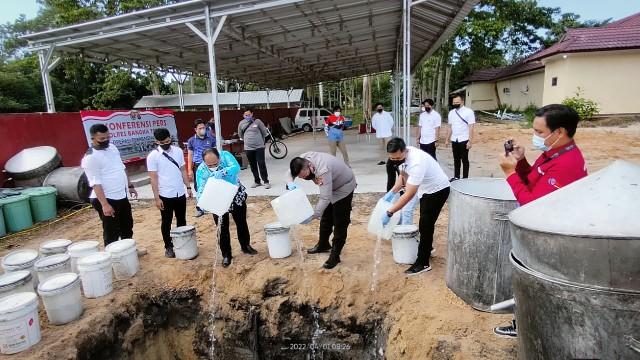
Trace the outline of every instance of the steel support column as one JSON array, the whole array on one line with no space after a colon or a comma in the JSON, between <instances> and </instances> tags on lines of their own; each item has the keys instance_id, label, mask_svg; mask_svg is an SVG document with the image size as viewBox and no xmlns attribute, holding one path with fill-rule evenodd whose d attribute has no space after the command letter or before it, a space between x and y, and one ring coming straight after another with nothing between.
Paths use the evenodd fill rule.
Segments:
<instances>
[{"instance_id":1,"label":"steel support column","mask_svg":"<svg viewBox=\"0 0 640 360\"><path fill-rule=\"evenodd\" d=\"M51 82L50 77L50 73L60 62L62 58L57 58L51 62L54 47L50 47L46 52L42 51L38 51L38 58L40 67L40 71L43 84L44 91L46 104L46 108L48 113L55 113L55 103L53 95Z\"/></svg>"},{"instance_id":2,"label":"steel support column","mask_svg":"<svg viewBox=\"0 0 640 360\"><path fill-rule=\"evenodd\" d=\"M218 151L222 152L222 138L221 134L222 132L218 97L217 80L216 66L215 49L214 44L226 20L226 15L220 18L214 31L212 21L210 17L210 10L208 5L205 9L205 15L206 33L208 49L208 55L210 71L211 92L213 104L213 108L216 131L216 146Z\"/></svg>"},{"instance_id":3,"label":"steel support column","mask_svg":"<svg viewBox=\"0 0 640 360\"><path fill-rule=\"evenodd\" d=\"M187 76L182 77L182 74L171 73L172 77L176 80L178 88L179 104L180 111L185 111L184 92L184 83L186 82Z\"/></svg>"},{"instance_id":4,"label":"steel support column","mask_svg":"<svg viewBox=\"0 0 640 360\"><path fill-rule=\"evenodd\" d=\"M402 91L403 99L403 115L402 115L404 127L403 137L406 143L410 145L410 117L411 95L410 66L410 47L411 43L410 34L411 22L410 24L411 13L410 9L411 5L411 0L403 0L403 70L403 75L402 73L403 81Z\"/></svg>"}]
</instances>

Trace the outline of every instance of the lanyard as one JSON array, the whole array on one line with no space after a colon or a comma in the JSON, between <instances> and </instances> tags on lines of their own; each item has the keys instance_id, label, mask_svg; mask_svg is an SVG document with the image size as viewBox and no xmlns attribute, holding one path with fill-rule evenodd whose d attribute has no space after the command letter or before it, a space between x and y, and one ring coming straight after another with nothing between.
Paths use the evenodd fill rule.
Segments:
<instances>
[{"instance_id":1,"label":"lanyard","mask_svg":"<svg viewBox=\"0 0 640 360\"><path fill-rule=\"evenodd\" d=\"M538 173L542 175L546 175L544 174L546 173L541 170L541 166L550 161L557 158L563 154L568 152L576 148L575 144L572 144L562 149L556 153L545 159L537 168Z\"/></svg>"}]
</instances>

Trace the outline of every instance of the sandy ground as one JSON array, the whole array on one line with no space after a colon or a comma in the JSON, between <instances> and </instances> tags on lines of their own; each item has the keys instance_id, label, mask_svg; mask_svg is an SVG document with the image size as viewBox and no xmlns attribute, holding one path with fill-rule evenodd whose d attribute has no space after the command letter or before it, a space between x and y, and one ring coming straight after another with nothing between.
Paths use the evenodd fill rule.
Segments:
<instances>
[{"instance_id":1,"label":"sandy ground","mask_svg":"<svg viewBox=\"0 0 640 360\"><path fill-rule=\"evenodd\" d=\"M364 315L372 306L386 313L385 327L388 332L385 355L389 359L503 359L516 357L516 341L494 337L490 329L511 319L510 315L496 315L475 311L452 293L445 285L447 218L447 206L438 220L435 239L436 252L432 261L433 271L409 279L402 273L406 266L394 264L390 242L383 241L380 248L383 257L378 269L377 293L371 293L373 258L376 240L365 232L369 214L380 194L358 194L355 198L349 237L342 256L343 263L330 272L320 268L327 255L305 255L303 260L296 254L286 259L274 260L268 257L263 226L276 218L266 197L250 197L248 215L253 245L260 253L255 256L242 255L232 227L233 265L226 269L217 266L214 273L217 306L224 308L226 300L234 297L259 298L265 282L272 278L281 276L289 279L289 286L296 291L290 296L317 304L321 308L333 306L343 314ZM0 357L10 359L76 358L75 346L85 335L110 319L113 309L126 307L133 297L158 288L196 287L206 298L211 292L213 263L222 261L214 239L214 227L211 217L193 218L193 206L188 206L188 222L196 225L200 255L193 261L183 261L164 258L163 244L159 232L160 214L151 203L134 201L134 237L140 246L148 248L149 254L141 258L141 272L131 280L115 282L113 294L97 299L83 299L86 310L80 320L63 326L49 325L41 305L42 342L20 355ZM640 126L636 125L626 128L581 128L576 139L585 155L590 173L617 159L625 159L640 163ZM17 248L38 248L40 243L48 239L65 238L76 241L101 238L101 228L95 212L89 209L57 223L43 226L29 233L0 240L0 255ZM531 130L518 128L514 125L478 124L477 141L471 153L472 176L502 176L496 161L504 139L511 136L525 144L530 144ZM317 239L318 222L293 228L291 237L302 241L304 249L312 247ZM440 165L451 168L448 160L442 160Z\"/></svg>"}]
</instances>

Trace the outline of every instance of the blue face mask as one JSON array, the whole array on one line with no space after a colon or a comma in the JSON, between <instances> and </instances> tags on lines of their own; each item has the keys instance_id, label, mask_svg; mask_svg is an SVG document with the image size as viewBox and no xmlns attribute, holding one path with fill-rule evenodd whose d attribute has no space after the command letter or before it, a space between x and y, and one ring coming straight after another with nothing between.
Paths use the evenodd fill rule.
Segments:
<instances>
[{"instance_id":1,"label":"blue face mask","mask_svg":"<svg viewBox=\"0 0 640 360\"><path fill-rule=\"evenodd\" d=\"M545 145L545 141L553 134L550 134L545 138L539 136L535 134L533 134L532 141L533 148L534 148L541 151L546 151L550 150L550 146Z\"/></svg>"},{"instance_id":2,"label":"blue face mask","mask_svg":"<svg viewBox=\"0 0 640 360\"><path fill-rule=\"evenodd\" d=\"M243 115L243 118L246 120L251 120L253 118L252 115Z\"/></svg>"}]
</instances>

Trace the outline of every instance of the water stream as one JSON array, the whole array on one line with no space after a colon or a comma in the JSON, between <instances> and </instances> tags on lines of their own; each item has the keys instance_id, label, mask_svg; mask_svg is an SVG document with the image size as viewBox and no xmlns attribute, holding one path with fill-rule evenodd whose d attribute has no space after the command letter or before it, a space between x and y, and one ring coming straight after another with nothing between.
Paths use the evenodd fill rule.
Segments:
<instances>
[{"instance_id":1,"label":"water stream","mask_svg":"<svg viewBox=\"0 0 640 360\"><path fill-rule=\"evenodd\" d=\"M382 238L378 234L376 241L373 257L373 266L372 273L371 290L374 312L377 305L378 281L378 267L381 261L381 248ZM378 333L378 327L379 325L377 317L374 324L374 345L376 350L375 359L383 358L384 354L383 347L379 344Z\"/></svg>"},{"instance_id":2,"label":"water stream","mask_svg":"<svg viewBox=\"0 0 640 360\"><path fill-rule=\"evenodd\" d=\"M215 311L216 289L215 282L216 270L218 262L219 256L219 246L221 234L221 231L224 219L221 215L217 226L216 236L218 244L218 248L214 250L214 258L212 274L211 289L211 298L209 304L210 308L209 323L209 338L211 345L209 352L209 358L214 360L215 356L215 345L216 341L215 334Z\"/></svg>"}]
</instances>

